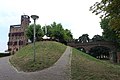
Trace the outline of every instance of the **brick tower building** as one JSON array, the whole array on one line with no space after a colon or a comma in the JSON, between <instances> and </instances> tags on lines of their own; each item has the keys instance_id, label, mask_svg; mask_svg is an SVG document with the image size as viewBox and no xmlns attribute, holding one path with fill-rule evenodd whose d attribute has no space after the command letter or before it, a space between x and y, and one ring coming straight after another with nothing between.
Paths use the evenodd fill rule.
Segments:
<instances>
[{"instance_id":1,"label":"brick tower building","mask_svg":"<svg viewBox=\"0 0 120 80\"><path fill-rule=\"evenodd\" d=\"M22 47L28 43L28 39L25 32L28 25L29 25L30 21L30 17L27 15L22 15L21 18L21 24L19 25L10 25L10 30L8 35L9 35L8 47L8 51L12 54L13 54L17 51Z\"/></svg>"}]
</instances>

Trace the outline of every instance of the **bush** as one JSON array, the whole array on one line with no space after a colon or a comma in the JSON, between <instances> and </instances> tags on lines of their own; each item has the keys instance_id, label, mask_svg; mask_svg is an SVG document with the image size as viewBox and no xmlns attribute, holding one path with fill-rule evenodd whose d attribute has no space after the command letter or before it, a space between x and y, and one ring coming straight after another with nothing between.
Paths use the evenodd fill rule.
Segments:
<instances>
[{"instance_id":1,"label":"bush","mask_svg":"<svg viewBox=\"0 0 120 80\"><path fill-rule=\"evenodd\" d=\"M3 57L10 56L10 53L0 53L0 57Z\"/></svg>"}]
</instances>

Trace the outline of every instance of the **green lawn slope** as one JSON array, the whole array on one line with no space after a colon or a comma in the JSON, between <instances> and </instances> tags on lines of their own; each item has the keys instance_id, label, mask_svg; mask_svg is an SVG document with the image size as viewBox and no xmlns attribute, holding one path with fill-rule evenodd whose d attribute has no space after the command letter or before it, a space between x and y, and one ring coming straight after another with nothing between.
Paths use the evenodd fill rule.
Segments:
<instances>
[{"instance_id":1,"label":"green lawn slope","mask_svg":"<svg viewBox=\"0 0 120 80\"><path fill-rule=\"evenodd\" d=\"M120 67L119 65L115 65L107 62L98 60L86 54L75 49L73 49L72 57L71 68L71 73L72 79L70 80L120 80Z\"/></svg>"},{"instance_id":2,"label":"green lawn slope","mask_svg":"<svg viewBox=\"0 0 120 80\"><path fill-rule=\"evenodd\" d=\"M24 71L28 71L26 72L30 71L34 71L41 70L45 68L47 68L53 65L60 57L64 52L66 48L66 46L60 43L51 41L40 41L42 42L38 42L34 43L37 45L35 46L36 52L36 62L33 62L33 44L30 44L26 46L19 50L16 54L11 57L10 62L19 70Z\"/></svg>"}]
</instances>

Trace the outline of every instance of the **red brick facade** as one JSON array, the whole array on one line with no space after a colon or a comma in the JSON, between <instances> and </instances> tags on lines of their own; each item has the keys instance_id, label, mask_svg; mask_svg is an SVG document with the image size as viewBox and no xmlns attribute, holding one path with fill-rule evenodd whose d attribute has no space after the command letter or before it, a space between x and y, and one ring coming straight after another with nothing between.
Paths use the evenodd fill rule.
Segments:
<instances>
[{"instance_id":1,"label":"red brick facade","mask_svg":"<svg viewBox=\"0 0 120 80\"><path fill-rule=\"evenodd\" d=\"M28 43L28 39L26 35L25 31L30 22L30 17L26 15L22 15L21 18L21 24L19 25L11 25L10 28L8 36L9 36L8 46L8 50L9 52L14 54L14 53L20 49L22 47Z\"/></svg>"}]
</instances>

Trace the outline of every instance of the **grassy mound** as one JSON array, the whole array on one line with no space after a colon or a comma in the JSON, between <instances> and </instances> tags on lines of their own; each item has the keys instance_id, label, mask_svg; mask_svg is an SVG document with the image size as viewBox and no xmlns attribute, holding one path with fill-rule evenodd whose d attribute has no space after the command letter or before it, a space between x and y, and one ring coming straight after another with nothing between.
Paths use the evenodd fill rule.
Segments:
<instances>
[{"instance_id":1,"label":"grassy mound","mask_svg":"<svg viewBox=\"0 0 120 80\"><path fill-rule=\"evenodd\" d=\"M86 54L75 49L73 49L72 59L71 66L71 71L72 79L70 80L120 80L120 67L119 65L115 65L107 62L98 60Z\"/></svg>"},{"instance_id":2,"label":"grassy mound","mask_svg":"<svg viewBox=\"0 0 120 80\"><path fill-rule=\"evenodd\" d=\"M62 44L57 42L47 41L41 41L43 42L38 42L34 43L37 45L35 46L36 52L36 62L33 61L33 44L30 44L24 47L18 51L15 55L11 57L10 61L18 70L27 71L32 71L41 70L45 68L47 68L53 65L60 57L64 52L66 48L66 46Z\"/></svg>"}]
</instances>

